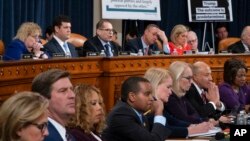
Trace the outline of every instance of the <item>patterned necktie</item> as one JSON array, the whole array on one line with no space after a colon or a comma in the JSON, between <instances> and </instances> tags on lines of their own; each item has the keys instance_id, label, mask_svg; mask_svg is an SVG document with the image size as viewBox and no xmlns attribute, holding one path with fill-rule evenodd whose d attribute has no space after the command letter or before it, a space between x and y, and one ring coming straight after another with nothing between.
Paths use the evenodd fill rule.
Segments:
<instances>
[{"instance_id":1,"label":"patterned necktie","mask_svg":"<svg viewBox=\"0 0 250 141\"><path fill-rule=\"evenodd\" d=\"M108 43L104 45L105 49L105 53L107 57L110 57L111 56L110 51L110 45Z\"/></svg>"},{"instance_id":2,"label":"patterned necktie","mask_svg":"<svg viewBox=\"0 0 250 141\"><path fill-rule=\"evenodd\" d=\"M71 54L67 43L66 41L63 45L65 51L65 55L69 57L71 57Z\"/></svg>"},{"instance_id":3,"label":"patterned necktie","mask_svg":"<svg viewBox=\"0 0 250 141\"><path fill-rule=\"evenodd\" d=\"M204 104L206 104L206 98L205 94L206 96L206 91L202 91L201 95L202 101L203 99Z\"/></svg>"}]
</instances>

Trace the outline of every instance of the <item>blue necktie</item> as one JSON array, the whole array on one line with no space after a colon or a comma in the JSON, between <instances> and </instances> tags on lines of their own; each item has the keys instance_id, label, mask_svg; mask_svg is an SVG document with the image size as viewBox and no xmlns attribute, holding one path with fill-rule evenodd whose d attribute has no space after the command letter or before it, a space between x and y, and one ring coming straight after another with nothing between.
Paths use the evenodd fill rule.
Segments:
<instances>
[{"instance_id":1,"label":"blue necktie","mask_svg":"<svg viewBox=\"0 0 250 141\"><path fill-rule=\"evenodd\" d=\"M110 57L111 56L110 51L110 45L108 43L104 45L105 49L105 53L107 57Z\"/></svg>"},{"instance_id":2,"label":"blue necktie","mask_svg":"<svg viewBox=\"0 0 250 141\"><path fill-rule=\"evenodd\" d=\"M71 54L67 43L66 41L63 45L63 46L65 50L65 55L69 57L71 57Z\"/></svg>"}]
</instances>

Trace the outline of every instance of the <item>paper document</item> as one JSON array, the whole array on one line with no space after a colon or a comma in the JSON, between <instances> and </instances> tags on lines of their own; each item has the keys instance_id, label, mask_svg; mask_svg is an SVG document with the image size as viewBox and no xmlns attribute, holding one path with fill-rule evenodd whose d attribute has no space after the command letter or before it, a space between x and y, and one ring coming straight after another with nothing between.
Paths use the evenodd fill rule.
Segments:
<instances>
[{"instance_id":1,"label":"paper document","mask_svg":"<svg viewBox=\"0 0 250 141\"><path fill-rule=\"evenodd\" d=\"M214 128L208 131L209 132L202 133L192 134L187 137L190 137L203 136L213 136L217 133L222 131L220 127L214 127Z\"/></svg>"}]
</instances>

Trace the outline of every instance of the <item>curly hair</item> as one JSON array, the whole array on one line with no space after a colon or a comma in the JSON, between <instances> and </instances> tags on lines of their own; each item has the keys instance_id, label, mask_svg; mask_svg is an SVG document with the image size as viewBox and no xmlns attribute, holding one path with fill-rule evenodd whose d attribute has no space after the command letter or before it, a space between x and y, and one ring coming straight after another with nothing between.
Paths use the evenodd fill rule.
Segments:
<instances>
[{"instance_id":1,"label":"curly hair","mask_svg":"<svg viewBox=\"0 0 250 141\"><path fill-rule=\"evenodd\" d=\"M224 82L228 82L227 83L232 85L232 83L233 85L236 78L237 73L239 69L245 69L246 73L248 70L244 62L241 60L237 58L231 58L227 60L224 64L224 75L223 73Z\"/></svg>"},{"instance_id":2,"label":"curly hair","mask_svg":"<svg viewBox=\"0 0 250 141\"><path fill-rule=\"evenodd\" d=\"M86 133L95 132L93 133L98 133L100 134L102 132L106 125L105 122L105 107L103 101L103 97L102 99L101 93L99 89L92 85L84 84L80 84L75 87L74 91L76 95L76 112L74 117L70 120L69 127L73 128L75 127L79 127L85 131ZM91 117L92 111L91 111L90 97L95 93L97 93L99 100L100 106L102 107L102 111L103 117L101 120L101 121L94 125L91 123L93 123Z\"/></svg>"},{"instance_id":3,"label":"curly hair","mask_svg":"<svg viewBox=\"0 0 250 141\"><path fill-rule=\"evenodd\" d=\"M16 36L15 35L14 39L18 39L24 42L27 37L31 35L32 36L39 35L39 37L42 33L41 27L37 24L32 22L26 22L22 24L21 25L18 30Z\"/></svg>"}]
</instances>

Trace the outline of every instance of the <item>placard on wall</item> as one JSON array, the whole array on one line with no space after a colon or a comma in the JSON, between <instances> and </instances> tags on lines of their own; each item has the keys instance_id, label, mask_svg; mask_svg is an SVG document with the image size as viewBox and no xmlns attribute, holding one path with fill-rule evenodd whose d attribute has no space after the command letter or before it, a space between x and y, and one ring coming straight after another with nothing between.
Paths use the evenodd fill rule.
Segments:
<instances>
[{"instance_id":1,"label":"placard on wall","mask_svg":"<svg viewBox=\"0 0 250 141\"><path fill-rule=\"evenodd\" d=\"M158 21L161 20L160 9L160 1L158 0L102 0L102 18L105 19L124 19L143 20L154 20Z\"/></svg>"},{"instance_id":2,"label":"placard on wall","mask_svg":"<svg viewBox=\"0 0 250 141\"><path fill-rule=\"evenodd\" d=\"M233 21L232 10L232 5L231 0L188 0L188 7L189 21L192 22L231 22Z\"/></svg>"}]
</instances>

